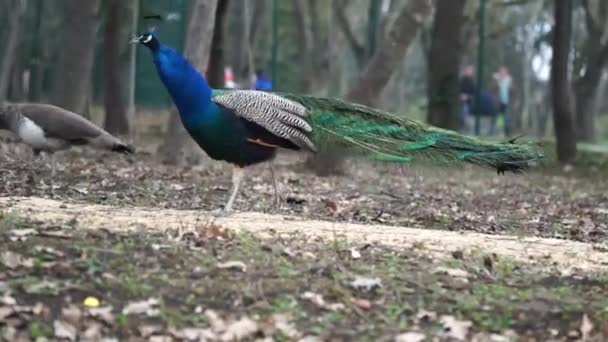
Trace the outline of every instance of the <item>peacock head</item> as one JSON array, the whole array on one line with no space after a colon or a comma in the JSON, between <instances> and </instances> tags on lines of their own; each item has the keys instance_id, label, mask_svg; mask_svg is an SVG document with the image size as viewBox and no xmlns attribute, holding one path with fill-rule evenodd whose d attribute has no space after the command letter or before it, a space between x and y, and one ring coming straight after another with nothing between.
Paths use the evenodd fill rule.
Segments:
<instances>
[{"instance_id":1,"label":"peacock head","mask_svg":"<svg viewBox=\"0 0 608 342\"><path fill-rule=\"evenodd\" d=\"M131 40L131 43L140 43L151 49L153 51L157 50L159 48L160 44L159 40L156 37L153 32L148 31L136 37Z\"/></svg>"}]
</instances>

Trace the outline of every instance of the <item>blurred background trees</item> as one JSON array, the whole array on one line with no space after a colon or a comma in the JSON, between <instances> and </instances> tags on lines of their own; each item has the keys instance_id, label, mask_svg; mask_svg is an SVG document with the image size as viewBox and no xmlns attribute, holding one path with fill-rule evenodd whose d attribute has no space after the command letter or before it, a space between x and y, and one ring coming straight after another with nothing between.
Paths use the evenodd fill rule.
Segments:
<instances>
[{"instance_id":1,"label":"blurred background trees","mask_svg":"<svg viewBox=\"0 0 608 342\"><path fill-rule=\"evenodd\" d=\"M183 131L171 109L171 103L155 72L147 51L129 46L128 41L135 33L154 26L162 40L185 52L215 87L251 88L256 69L262 70L273 79L276 90L345 98L399 113L449 129L464 129L458 118L462 110L461 72L466 65L483 72L473 78L484 82L474 85L496 101L500 94L495 72L504 65L512 78L510 101L513 134L543 139L557 139L562 162L572 162L578 141L579 148L589 142L604 143L608 140L608 99L606 93L608 49L608 1L600 0L254 0L90 0L86 1L0 0L0 101L34 101L54 103L94 118L113 133L139 137L145 133L144 123L155 122L165 138L160 150L168 163L178 163L184 158L201 160L189 154ZM485 56L480 70L477 65L480 42ZM144 20L142 16L160 14L163 20ZM497 129L493 137L502 139L502 130ZM497 127L504 125L502 116L497 116ZM482 3L486 6L482 18L480 10Z\"/></svg>"}]
</instances>

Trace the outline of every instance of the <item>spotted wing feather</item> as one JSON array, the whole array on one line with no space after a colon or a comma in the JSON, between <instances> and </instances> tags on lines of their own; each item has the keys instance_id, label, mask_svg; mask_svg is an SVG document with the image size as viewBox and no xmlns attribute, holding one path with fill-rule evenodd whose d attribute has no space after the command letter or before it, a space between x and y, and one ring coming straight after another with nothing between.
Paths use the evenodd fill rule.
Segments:
<instances>
[{"instance_id":1,"label":"spotted wing feather","mask_svg":"<svg viewBox=\"0 0 608 342\"><path fill-rule=\"evenodd\" d=\"M213 97L213 101L217 104L232 111L238 116L255 123L261 126L273 134L289 141L301 148L316 151L316 147L307 134L312 131L312 128L305 118L308 114L307 110L303 105L274 94L260 91L232 91L219 94Z\"/></svg>"}]
</instances>

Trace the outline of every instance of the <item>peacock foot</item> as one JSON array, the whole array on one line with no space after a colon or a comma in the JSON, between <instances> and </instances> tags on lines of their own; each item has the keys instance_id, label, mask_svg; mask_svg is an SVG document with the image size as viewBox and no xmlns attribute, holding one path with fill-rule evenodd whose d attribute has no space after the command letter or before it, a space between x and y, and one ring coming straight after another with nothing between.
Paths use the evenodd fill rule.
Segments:
<instances>
[{"instance_id":1,"label":"peacock foot","mask_svg":"<svg viewBox=\"0 0 608 342\"><path fill-rule=\"evenodd\" d=\"M221 218L230 216L232 213L232 211L228 211L224 209L218 209L211 211L211 215L216 218Z\"/></svg>"}]
</instances>

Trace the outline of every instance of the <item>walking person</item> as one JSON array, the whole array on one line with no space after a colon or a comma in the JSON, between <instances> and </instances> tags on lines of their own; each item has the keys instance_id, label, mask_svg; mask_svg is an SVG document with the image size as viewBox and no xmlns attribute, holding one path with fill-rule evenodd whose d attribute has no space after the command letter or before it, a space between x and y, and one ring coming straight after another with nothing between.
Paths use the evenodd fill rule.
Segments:
<instances>
[{"instance_id":1,"label":"walking person","mask_svg":"<svg viewBox=\"0 0 608 342\"><path fill-rule=\"evenodd\" d=\"M504 131L506 137L510 137L511 133L511 127L512 121L510 107L510 92L512 85L512 78L505 66L501 66L498 70L494 75L494 77L497 83L499 104L499 112L503 115L504 121Z\"/></svg>"}]
</instances>

